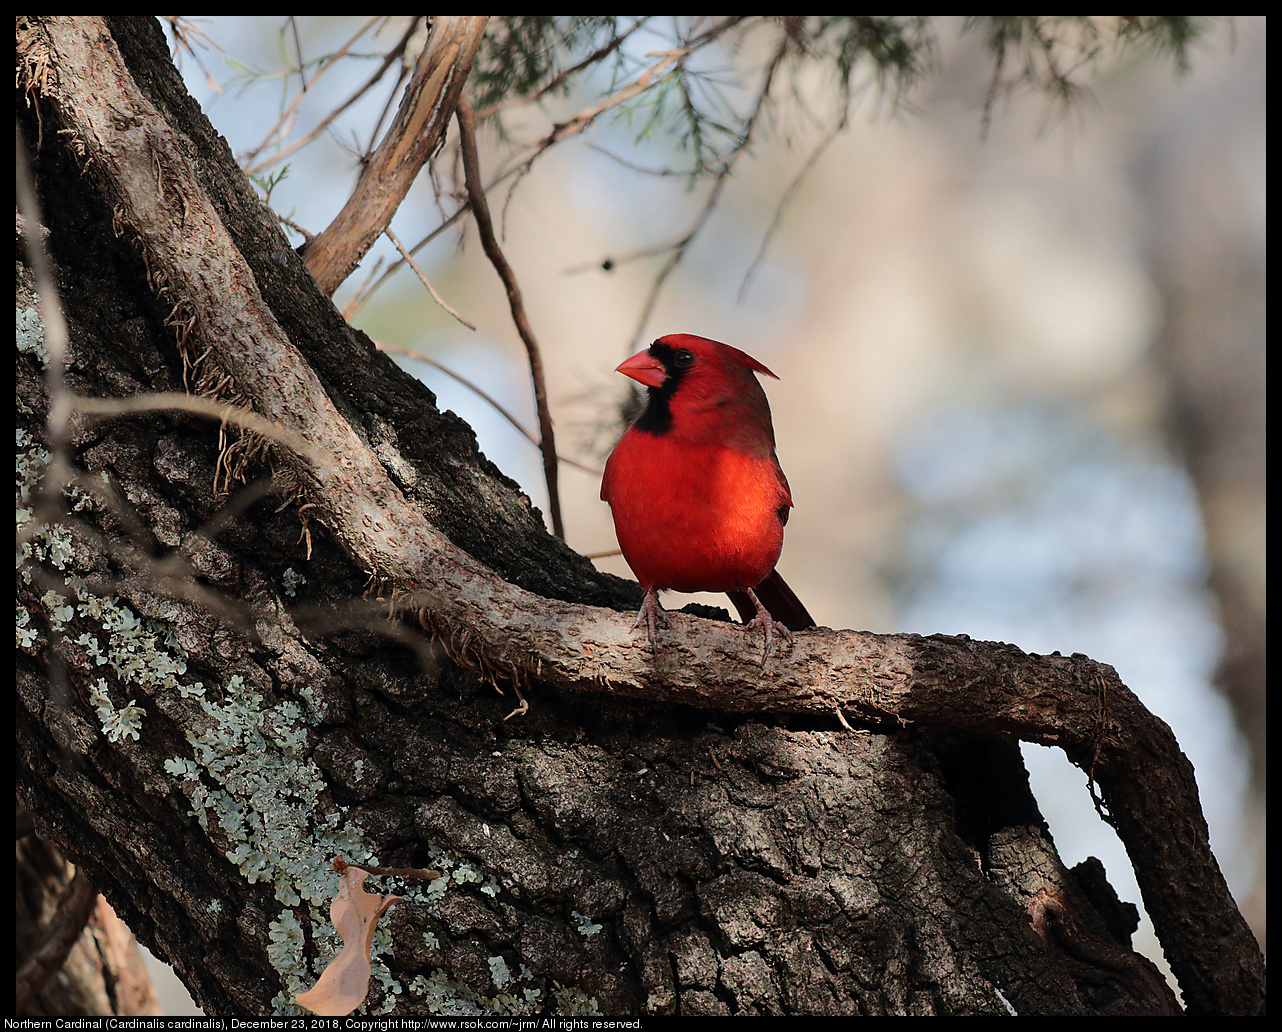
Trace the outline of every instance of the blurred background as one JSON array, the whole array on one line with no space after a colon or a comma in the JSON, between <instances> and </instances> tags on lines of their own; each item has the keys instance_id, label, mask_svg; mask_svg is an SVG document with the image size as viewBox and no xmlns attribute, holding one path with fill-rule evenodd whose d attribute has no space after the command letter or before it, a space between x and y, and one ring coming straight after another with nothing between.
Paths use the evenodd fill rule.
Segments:
<instances>
[{"instance_id":1,"label":"blurred background","mask_svg":"<svg viewBox=\"0 0 1282 1032\"><path fill-rule=\"evenodd\" d=\"M824 145L837 99L833 83L814 69L788 80L643 323L647 299L669 252L635 258L680 239L696 224L711 186L655 171L689 169L691 156L662 134L639 142L640 121L602 115L590 129L545 151L519 180L507 179L489 198L543 353L560 452L598 471L618 434L628 383L613 366L664 332L695 332L745 349L781 377L767 381L780 457L796 500L779 568L821 624L879 632L962 633L1039 652L1085 653L1108 664L1174 731L1196 768L1215 855L1264 946L1264 538L1265 20L1217 19L1189 53L1190 71L1177 75L1169 57L1140 51L1104 55L1070 112L1029 91L999 99L984 117L994 62L980 35L940 19L937 66L895 104L870 86L854 98L845 130ZM218 18L197 23L214 47L179 55L190 90L238 156L260 148L290 104L283 144L308 134L368 77L405 24L386 21L300 96L300 83L365 24L359 19ZM478 384L532 429L537 428L526 360L500 284L471 227L460 221L415 256L439 294L478 329L460 326L404 268L350 316L381 345L428 356ZM289 173L271 186L272 208L316 234L336 215L358 175L357 157L387 101L387 89L352 104L310 144L257 174ZM1141 902L1126 856L1111 829L1094 814L1083 775L1054 751L1024 745L1035 792L1066 864L1097 855L1123 899ZM537 450L486 402L432 367L397 358L475 428L483 451L547 512ZM482 168L488 182L514 152L619 86L603 71L587 75L567 96L506 112L507 140L481 126ZM561 489L569 544L588 555L617 549L597 474L562 464ZM761 33L698 56L731 105L750 103L777 37ZM420 182L392 224L402 242L419 242L459 205ZM625 44L638 67L673 45L670 20L655 18ZM335 297L343 309L374 267L397 257L384 239ZM436 163L449 190L454 133ZM1136 946L1162 963L1146 920ZM598 565L630 577L618 555Z\"/></svg>"}]
</instances>

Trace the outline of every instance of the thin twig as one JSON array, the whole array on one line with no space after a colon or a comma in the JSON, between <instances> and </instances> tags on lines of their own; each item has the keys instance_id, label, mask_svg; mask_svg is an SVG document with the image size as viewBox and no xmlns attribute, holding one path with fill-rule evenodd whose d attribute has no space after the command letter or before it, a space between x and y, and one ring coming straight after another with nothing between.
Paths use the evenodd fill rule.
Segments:
<instances>
[{"instance_id":1,"label":"thin twig","mask_svg":"<svg viewBox=\"0 0 1282 1032\"><path fill-rule=\"evenodd\" d=\"M463 317L441 298L428 279L418 266L408 251L389 226L384 229L384 233L388 237L428 290L439 305L459 322L475 332L476 326Z\"/></svg>"},{"instance_id":2,"label":"thin twig","mask_svg":"<svg viewBox=\"0 0 1282 1032\"><path fill-rule=\"evenodd\" d=\"M495 236L481 176L476 141L474 116L465 95L461 93L455 110L460 132L460 145L468 195L484 251L504 284L515 326L526 347L534 388L540 431L540 444L549 499L549 511L553 532L559 538L565 538L558 491L558 469L553 429L540 350L528 320L519 286Z\"/></svg>"},{"instance_id":3,"label":"thin twig","mask_svg":"<svg viewBox=\"0 0 1282 1032\"><path fill-rule=\"evenodd\" d=\"M772 220L763 237L759 248L743 278L737 300L742 303L748 291L751 281L764 257L774 235L782 223L784 211L794 198L802 183L813 169L819 159L830 145L846 129L847 121L844 112L842 116L815 148L787 188L776 207Z\"/></svg>"},{"instance_id":4,"label":"thin twig","mask_svg":"<svg viewBox=\"0 0 1282 1032\"><path fill-rule=\"evenodd\" d=\"M726 157L701 210L689 232L675 245L669 258L655 279L643 308L632 338L632 347L637 347L666 280L682 259L690 244L706 224L739 159L746 151L755 127L768 99L776 72L787 52L788 42L786 38L778 47L768 67L753 110L746 123L741 140Z\"/></svg>"},{"instance_id":5,"label":"thin twig","mask_svg":"<svg viewBox=\"0 0 1282 1032\"><path fill-rule=\"evenodd\" d=\"M502 416L535 447L539 446L539 439L507 409L481 387L438 361L407 349L394 347L375 341L379 350L389 354L399 355L409 360L419 361L429 365L448 376L478 396ZM592 467L566 456L558 455L557 460L599 477L602 473L602 469Z\"/></svg>"},{"instance_id":6,"label":"thin twig","mask_svg":"<svg viewBox=\"0 0 1282 1032\"><path fill-rule=\"evenodd\" d=\"M623 103L649 88L656 86L666 76L660 76L672 62L683 61L696 51L708 45L744 19L738 15L725 19L682 47L652 55L659 59L627 85L597 104L552 127L552 131L535 143L524 148L514 158L521 158L495 175L484 188L487 195L505 180L526 175L534 161L556 143L585 129L602 113ZM451 227L471 209L470 200L465 200L458 210L411 248L411 253L416 253ZM345 315L354 312L398 270L401 263L397 261L365 291L345 308ZM672 244L656 249L655 253L664 253ZM485 109L488 114L502 105Z\"/></svg>"},{"instance_id":7,"label":"thin twig","mask_svg":"<svg viewBox=\"0 0 1282 1032\"><path fill-rule=\"evenodd\" d=\"M376 16L371 18L335 52L321 61L316 72L311 79L304 82L297 96L284 110L265 136L260 144L243 156L242 165L249 175L261 168L278 160L282 155L278 154L272 158L251 167L247 164L264 150L272 140L278 137L285 122L291 117L310 89L324 74L336 65L339 59L378 21L385 16Z\"/></svg>"},{"instance_id":8,"label":"thin twig","mask_svg":"<svg viewBox=\"0 0 1282 1032\"><path fill-rule=\"evenodd\" d=\"M608 43L569 68L563 70L541 87L531 93L521 97L502 100L476 113L477 120L483 120L503 110L538 101L561 85L579 71L599 61L620 47L624 41L646 23L651 16L643 16L637 20L635 24L620 35L613 36Z\"/></svg>"},{"instance_id":9,"label":"thin twig","mask_svg":"<svg viewBox=\"0 0 1282 1032\"><path fill-rule=\"evenodd\" d=\"M518 173L523 175L540 155L557 142L580 133L590 126L599 115L624 103L636 96L656 86L674 72L670 66L684 63L693 53L715 41L718 37L744 20L742 16L730 16L682 46L650 55L660 59L646 69L631 82L592 106L564 121L554 124L551 131L539 141L526 148L522 153L528 156L506 169L500 178Z\"/></svg>"},{"instance_id":10,"label":"thin twig","mask_svg":"<svg viewBox=\"0 0 1282 1032\"><path fill-rule=\"evenodd\" d=\"M601 154L622 167L640 174L663 178L692 178L698 174L695 169L659 168L650 168L631 161L593 142L584 142L587 148Z\"/></svg>"},{"instance_id":11,"label":"thin twig","mask_svg":"<svg viewBox=\"0 0 1282 1032\"><path fill-rule=\"evenodd\" d=\"M382 285L396 273L404 263L403 259L389 265L388 269L374 281L367 286L362 286L344 308L344 318L350 322L355 313L380 289ZM464 201L461 207L410 249L411 254L416 253L443 233L466 215L471 209L470 202ZM487 193L501 180L497 178L486 187Z\"/></svg>"},{"instance_id":12,"label":"thin twig","mask_svg":"<svg viewBox=\"0 0 1282 1032\"><path fill-rule=\"evenodd\" d=\"M199 19L182 16L161 16L161 20L169 23L170 30L174 38L174 51L173 56L176 67L181 68L181 56L184 49L188 52L206 77L206 83L216 94L222 94L222 88L205 65L188 35L189 34L203 47L211 47L222 53L224 49L200 28L197 22L202 20L209 23L210 19Z\"/></svg>"}]
</instances>

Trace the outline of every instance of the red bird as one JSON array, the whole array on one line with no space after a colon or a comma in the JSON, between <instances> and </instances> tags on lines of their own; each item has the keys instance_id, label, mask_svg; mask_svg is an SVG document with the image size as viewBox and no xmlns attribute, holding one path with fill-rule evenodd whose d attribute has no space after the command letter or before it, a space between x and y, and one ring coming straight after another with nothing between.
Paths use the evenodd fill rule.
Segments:
<instances>
[{"instance_id":1,"label":"red bird","mask_svg":"<svg viewBox=\"0 0 1282 1032\"><path fill-rule=\"evenodd\" d=\"M648 387L647 406L617 444L606 463L600 496L610 504L621 551L645 592L637 622L646 619L652 649L656 649L656 620L667 622L657 596L660 590L727 592L744 620L764 628L766 661L775 631L801 630L815 625L804 607L775 570L792 501L789 486L778 462L768 401L755 373L777 377L759 361L733 347L687 333L658 338L648 349L624 361L616 370Z\"/></svg>"}]
</instances>

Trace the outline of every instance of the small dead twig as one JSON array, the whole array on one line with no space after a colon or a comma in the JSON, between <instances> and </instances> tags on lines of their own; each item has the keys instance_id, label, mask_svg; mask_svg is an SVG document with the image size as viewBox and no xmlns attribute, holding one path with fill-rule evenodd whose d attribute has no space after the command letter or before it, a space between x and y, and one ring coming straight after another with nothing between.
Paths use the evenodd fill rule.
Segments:
<instances>
[{"instance_id":1,"label":"small dead twig","mask_svg":"<svg viewBox=\"0 0 1282 1032\"><path fill-rule=\"evenodd\" d=\"M484 251L503 282L516 328L526 348L533 382L540 429L540 444L549 499L549 513L554 534L561 539L565 537L558 490L558 470L553 429L540 350L529 323L518 282L496 239L480 172L473 113L465 96L460 94L456 110L456 116L460 131L460 144L469 203L475 217Z\"/></svg>"},{"instance_id":2,"label":"small dead twig","mask_svg":"<svg viewBox=\"0 0 1282 1032\"><path fill-rule=\"evenodd\" d=\"M431 294L434 299L442 308L459 322L475 332L476 326L463 317L446 302L440 296L414 260L411 254L405 247L389 226L384 229L384 233L394 245Z\"/></svg>"},{"instance_id":3,"label":"small dead twig","mask_svg":"<svg viewBox=\"0 0 1282 1032\"><path fill-rule=\"evenodd\" d=\"M716 176L703 206L688 233L673 246L672 252L655 279L645 302L632 339L634 348L639 346L646 325L657 303L659 295L667 279L683 258L690 244L707 223L738 161L746 151L759 118L765 108L776 73L786 54L788 44L786 39L777 49L768 66L752 112L747 121L741 138L726 158Z\"/></svg>"}]
</instances>

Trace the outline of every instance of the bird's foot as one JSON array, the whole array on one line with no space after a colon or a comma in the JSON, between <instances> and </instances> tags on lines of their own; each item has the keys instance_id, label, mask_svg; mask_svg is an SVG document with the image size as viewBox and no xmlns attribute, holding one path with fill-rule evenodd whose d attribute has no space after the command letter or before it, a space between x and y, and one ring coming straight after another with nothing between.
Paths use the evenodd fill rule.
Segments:
<instances>
[{"instance_id":1,"label":"bird's foot","mask_svg":"<svg viewBox=\"0 0 1282 1032\"><path fill-rule=\"evenodd\" d=\"M773 635L776 631L784 640L791 641L791 634L787 626L783 623L774 619L766 608L760 601L753 590L748 589L747 593L756 608L757 614L752 620L747 622L746 626L760 625L764 631L765 645L760 665L764 667L770 653L773 642Z\"/></svg>"},{"instance_id":2,"label":"bird's foot","mask_svg":"<svg viewBox=\"0 0 1282 1032\"><path fill-rule=\"evenodd\" d=\"M652 654L657 654L657 642L656 629L658 622L668 627L668 619L660 603L655 589L647 589L644 595L643 601L633 628L645 620L648 628L648 636L652 649Z\"/></svg>"}]
</instances>

